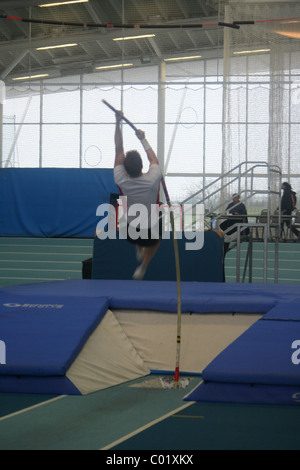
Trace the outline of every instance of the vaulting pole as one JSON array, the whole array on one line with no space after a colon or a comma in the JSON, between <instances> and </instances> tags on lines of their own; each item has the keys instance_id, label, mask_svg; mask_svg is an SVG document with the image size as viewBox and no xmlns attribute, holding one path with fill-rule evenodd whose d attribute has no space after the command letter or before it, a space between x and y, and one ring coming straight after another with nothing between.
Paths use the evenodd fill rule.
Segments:
<instances>
[{"instance_id":1,"label":"vaulting pole","mask_svg":"<svg viewBox=\"0 0 300 470\"><path fill-rule=\"evenodd\" d=\"M179 253L177 240L176 235L173 210L166 184L163 176L161 182L161 183L170 212L170 221L172 230L175 259L176 272L177 288L177 323L176 358L174 380L174 388L179 388L180 361L181 339L181 287L180 266ZM135 132L138 130L123 114L122 118ZM104 99L101 101L115 113L119 112L109 103Z\"/></svg>"}]
</instances>

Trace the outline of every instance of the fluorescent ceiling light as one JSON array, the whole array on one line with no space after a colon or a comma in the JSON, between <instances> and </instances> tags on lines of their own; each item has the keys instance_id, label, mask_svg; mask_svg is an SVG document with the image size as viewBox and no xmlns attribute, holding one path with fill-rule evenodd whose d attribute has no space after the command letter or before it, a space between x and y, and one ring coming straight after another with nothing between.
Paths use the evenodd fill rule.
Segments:
<instances>
[{"instance_id":1,"label":"fluorescent ceiling light","mask_svg":"<svg viewBox=\"0 0 300 470\"><path fill-rule=\"evenodd\" d=\"M289 24L300 23L300 21L296 20L288 20L286 21L281 21L280 24Z\"/></svg>"},{"instance_id":2,"label":"fluorescent ceiling light","mask_svg":"<svg viewBox=\"0 0 300 470\"><path fill-rule=\"evenodd\" d=\"M233 54L246 54L257 53L268 52L271 50L269 49L260 49L258 50L249 50L233 52Z\"/></svg>"},{"instance_id":3,"label":"fluorescent ceiling light","mask_svg":"<svg viewBox=\"0 0 300 470\"><path fill-rule=\"evenodd\" d=\"M13 78L12 80L24 80L40 78L44 78L49 76L49 74L39 74L37 75L25 76Z\"/></svg>"},{"instance_id":4,"label":"fluorescent ceiling light","mask_svg":"<svg viewBox=\"0 0 300 470\"><path fill-rule=\"evenodd\" d=\"M45 7L50 7L64 5L80 3L87 3L90 1L88 0L68 0L68 1L45 4L37 5L42 8Z\"/></svg>"},{"instance_id":5,"label":"fluorescent ceiling light","mask_svg":"<svg viewBox=\"0 0 300 470\"><path fill-rule=\"evenodd\" d=\"M73 43L69 44L64 44L52 46L48 46L36 48L36 50L46 50L51 49L62 48L78 46L78 44L76 43Z\"/></svg>"},{"instance_id":6,"label":"fluorescent ceiling light","mask_svg":"<svg viewBox=\"0 0 300 470\"><path fill-rule=\"evenodd\" d=\"M132 36L116 38L112 39L115 41L129 40L133 39L150 38L155 37L155 34L146 34L144 35Z\"/></svg>"},{"instance_id":7,"label":"fluorescent ceiling light","mask_svg":"<svg viewBox=\"0 0 300 470\"><path fill-rule=\"evenodd\" d=\"M173 61L188 60L197 59L203 57L200 55L196 55L198 56L190 56L180 57L164 59L166 61Z\"/></svg>"},{"instance_id":8,"label":"fluorescent ceiling light","mask_svg":"<svg viewBox=\"0 0 300 470\"><path fill-rule=\"evenodd\" d=\"M300 32L298 31L284 31L276 30L275 32L280 35L294 39L300 39Z\"/></svg>"},{"instance_id":9,"label":"fluorescent ceiling light","mask_svg":"<svg viewBox=\"0 0 300 470\"><path fill-rule=\"evenodd\" d=\"M117 68L128 67L134 65L131 63L127 63L129 64L123 64L111 65L103 66L99 66L95 68L96 70L107 69Z\"/></svg>"}]
</instances>

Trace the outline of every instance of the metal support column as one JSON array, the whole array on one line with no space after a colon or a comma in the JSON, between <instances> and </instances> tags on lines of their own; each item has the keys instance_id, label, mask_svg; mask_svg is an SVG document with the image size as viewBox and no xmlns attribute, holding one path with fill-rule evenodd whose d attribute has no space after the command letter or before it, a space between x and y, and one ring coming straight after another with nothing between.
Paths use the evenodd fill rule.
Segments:
<instances>
[{"instance_id":1,"label":"metal support column","mask_svg":"<svg viewBox=\"0 0 300 470\"><path fill-rule=\"evenodd\" d=\"M159 67L159 75L158 96L157 119L157 156L159 161L160 167L165 174L165 111L165 85L166 77L165 66L165 62L161 60ZM161 199L162 201L164 196L161 192Z\"/></svg>"},{"instance_id":2,"label":"metal support column","mask_svg":"<svg viewBox=\"0 0 300 470\"><path fill-rule=\"evenodd\" d=\"M3 165L3 105L5 97L5 83L2 81L0 81L0 169Z\"/></svg>"}]
</instances>

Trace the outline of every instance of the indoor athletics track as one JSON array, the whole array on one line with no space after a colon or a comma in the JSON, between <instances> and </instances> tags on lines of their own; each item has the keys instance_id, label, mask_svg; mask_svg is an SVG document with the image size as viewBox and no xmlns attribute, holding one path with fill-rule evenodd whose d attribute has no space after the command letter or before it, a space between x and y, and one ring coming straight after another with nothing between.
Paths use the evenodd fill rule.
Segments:
<instances>
[{"instance_id":1,"label":"indoor athletics track","mask_svg":"<svg viewBox=\"0 0 300 470\"><path fill-rule=\"evenodd\" d=\"M299 450L299 432L300 408L280 405L257 405L210 403L187 403L182 400L185 393L200 380L195 378L188 388L178 390L132 387L136 382L121 385L86 396L60 396L0 394L0 450L99 450L103 449L116 450L187 450L234 449Z\"/></svg>"}]
</instances>

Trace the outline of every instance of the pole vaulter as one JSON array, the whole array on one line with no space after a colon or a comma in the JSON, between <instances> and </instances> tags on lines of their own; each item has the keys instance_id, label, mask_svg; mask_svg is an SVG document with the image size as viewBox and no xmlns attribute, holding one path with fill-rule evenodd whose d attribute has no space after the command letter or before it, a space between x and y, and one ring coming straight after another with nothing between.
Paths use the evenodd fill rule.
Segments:
<instances>
[{"instance_id":1,"label":"pole vaulter","mask_svg":"<svg viewBox=\"0 0 300 470\"><path fill-rule=\"evenodd\" d=\"M178 246L175 229L174 216L172 206L167 188L164 177L162 177L161 182L162 188L164 192L167 204L170 210L170 219L172 231L174 248L176 270L177 290L177 322L176 359L174 381L174 388L179 388L179 378L180 360L181 338L181 285L180 270L179 253ZM136 133L138 130L131 121L130 122L123 114L122 118ZM103 99L102 102L115 113L118 113L118 110L113 107L110 103Z\"/></svg>"}]
</instances>

